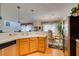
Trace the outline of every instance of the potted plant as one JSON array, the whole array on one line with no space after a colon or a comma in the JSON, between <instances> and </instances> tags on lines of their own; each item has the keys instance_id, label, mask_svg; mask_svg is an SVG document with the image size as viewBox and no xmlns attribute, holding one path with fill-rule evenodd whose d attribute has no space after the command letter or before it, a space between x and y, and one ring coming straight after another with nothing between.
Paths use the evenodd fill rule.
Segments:
<instances>
[{"instance_id":1,"label":"potted plant","mask_svg":"<svg viewBox=\"0 0 79 59\"><path fill-rule=\"evenodd\" d=\"M75 7L74 6L71 10L71 16L77 16L77 12L76 14L77 8Z\"/></svg>"},{"instance_id":2,"label":"potted plant","mask_svg":"<svg viewBox=\"0 0 79 59\"><path fill-rule=\"evenodd\" d=\"M60 37L62 33L62 23L60 23L62 22L58 23L56 29L57 27L57 33Z\"/></svg>"},{"instance_id":3,"label":"potted plant","mask_svg":"<svg viewBox=\"0 0 79 59\"><path fill-rule=\"evenodd\" d=\"M79 3L77 6L77 10L76 11L78 17L79 15Z\"/></svg>"},{"instance_id":4,"label":"potted plant","mask_svg":"<svg viewBox=\"0 0 79 59\"><path fill-rule=\"evenodd\" d=\"M72 8L71 10L71 14L70 12L71 16L79 16L79 3L77 6Z\"/></svg>"}]
</instances>

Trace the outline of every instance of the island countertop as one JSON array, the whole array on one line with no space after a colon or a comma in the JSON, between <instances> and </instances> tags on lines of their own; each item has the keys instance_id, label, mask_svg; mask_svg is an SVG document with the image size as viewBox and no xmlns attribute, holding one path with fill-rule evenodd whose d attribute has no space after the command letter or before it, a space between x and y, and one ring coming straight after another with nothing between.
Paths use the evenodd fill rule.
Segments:
<instances>
[{"instance_id":1,"label":"island countertop","mask_svg":"<svg viewBox=\"0 0 79 59\"><path fill-rule=\"evenodd\" d=\"M42 34L31 34L27 35L12 35L0 37L0 44L1 44L12 41L19 39L24 38L37 37L46 37L46 35Z\"/></svg>"}]
</instances>

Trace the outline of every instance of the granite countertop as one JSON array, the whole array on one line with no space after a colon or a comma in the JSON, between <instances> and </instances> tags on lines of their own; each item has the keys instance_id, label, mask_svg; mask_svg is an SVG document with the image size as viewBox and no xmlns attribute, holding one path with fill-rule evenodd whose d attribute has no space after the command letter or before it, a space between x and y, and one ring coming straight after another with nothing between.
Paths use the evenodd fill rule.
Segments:
<instances>
[{"instance_id":1,"label":"granite countertop","mask_svg":"<svg viewBox=\"0 0 79 59\"><path fill-rule=\"evenodd\" d=\"M0 44L1 44L15 40L22 38L26 38L35 37L46 37L46 35L36 34L38 35L12 35L8 36L0 37Z\"/></svg>"}]
</instances>

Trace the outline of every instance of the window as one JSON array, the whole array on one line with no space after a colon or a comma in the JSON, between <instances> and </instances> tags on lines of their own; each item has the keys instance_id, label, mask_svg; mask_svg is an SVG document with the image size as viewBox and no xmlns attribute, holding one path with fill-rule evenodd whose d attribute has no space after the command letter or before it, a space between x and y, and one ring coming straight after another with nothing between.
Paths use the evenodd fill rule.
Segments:
<instances>
[{"instance_id":1,"label":"window","mask_svg":"<svg viewBox=\"0 0 79 59\"><path fill-rule=\"evenodd\" d=\"M21 27L21 31L24 32L29 32L33 31L33 26L31 25L22 25Z\"/></svg>"},{"instance_id":2,"label":"window","mask_svg":"<svg viewBox=\"0 0 79 59\"><path fill-rule=\"evenodd\" d=\"M21 31L24 32L26 32L26 26L24 25L21 26Z\"/></svg>"},{"instance_id":3,"label":"window","mask_svg":"<svg viewBox=\"0 0 79 59\"><path fill-rule=\"evenodd\" d=\"M43 30L44 32L48 32L48 30L51 30L55 36L57 33L56 26L58 25L55 23L52 24L43 24Z\"/></svg>"},{"instance_id":4,"label":"window","mask_svg":"<svg viewBox=\"0 0 79 59\"><path fill-rule=\"evenodd\" d=\"M33 30L33 26L31 25L27 25L26 27L26 31L31 32Z\"/></svg>"}]
</instances>

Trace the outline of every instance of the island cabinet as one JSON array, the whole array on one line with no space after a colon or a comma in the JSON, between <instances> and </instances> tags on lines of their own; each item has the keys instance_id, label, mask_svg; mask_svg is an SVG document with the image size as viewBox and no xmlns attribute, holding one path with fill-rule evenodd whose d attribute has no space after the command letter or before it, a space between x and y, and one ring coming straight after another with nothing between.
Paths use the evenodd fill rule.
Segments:
<instances>
[{"instance_id":1,"label":"island cabinet","mask_svg":"<svg viewBox=\"0 0 79 59\"><path fill-rule=\"evenodd\" d=\"M16 56L16 44L15 44L13 45L12 45L8 47L2 49L2 56Z\"/></svg>"},{"instance_id":2,"label":"island cabinet","mask_svg":"<svg viewBox=\"0 0 79 59\"><path fill-rule=\"evenodd\" d=\"M38 48L38 38L36 38L32 37L34 38L30 38L30 52L36 52Z\"/></svg>"},{"instance_id":3,"label":"island cabinet","mask_svg":"<svg viewBox=\"0 0 79 59\"><path fill-rule=\"evenodd\" d=\"M29 43L29 38L24 38L16 40L16 49L17 55L24 55L29 53L30 52L29 48L30 50Z\"/></svg>"},{"instance_id":4,"label":"island cabinet","mask_svg":"<svg viewBox=\"0 0 79 59\"><path fill-rule=\"evenodd\" d=\"M26 54L30 52L29 49L29 38L25 39L21 39L20 42L20 55L22 55Z\"/></svg>"},{"instance_id":5,"label":"island cabinet","mask_svg":"<svg viewBox=\"0 0 79 59\"><path fill-rule=\"evenodd\" d=\"M46 42L44 37L39 37L38 40L38 51L43 52L45 52L46 46L45 42L46 44Z\"/></svg>"},{"instance_id":6,"label":"island cabinet","mask_svg":"<svg viewBox=\"0 0 79 59\"><path fill-rule=\"evenodd\" d=\"M0 49L0 56L2 56L2 49Z\"/></svg>"},{"instance_id":7,"label":"island cabinet","mask_svg":"<svg viewBox=\"0 0 79 59\"><path fill-rule=\"evenodd\" d=\"M0 56L16 56L16 44L3 48L0 49Z\"/></svg>"},{"instance_id":8,"label":"island cabinet","mask_svg":"<svg viewBox=\"0 0 79 59\"><path fill-rule=\"evenodd\" d=\"M76 42L76 56L79 56L79 42Z\"/></svg>"},{"instance_id":9,"label":"island cabinet","mask_svg":"<svg viewBox=\"0 0 79 59\"><path fill-rule=\"evenodd\" d=\"M35 52L45 52L46 47L44 46L46 45L45 42L45 38L43 37L33 37L31 38L21 38L16 40L16 48L17 56L20 56L29 54Z\"/></svg>"}]
</instances>

